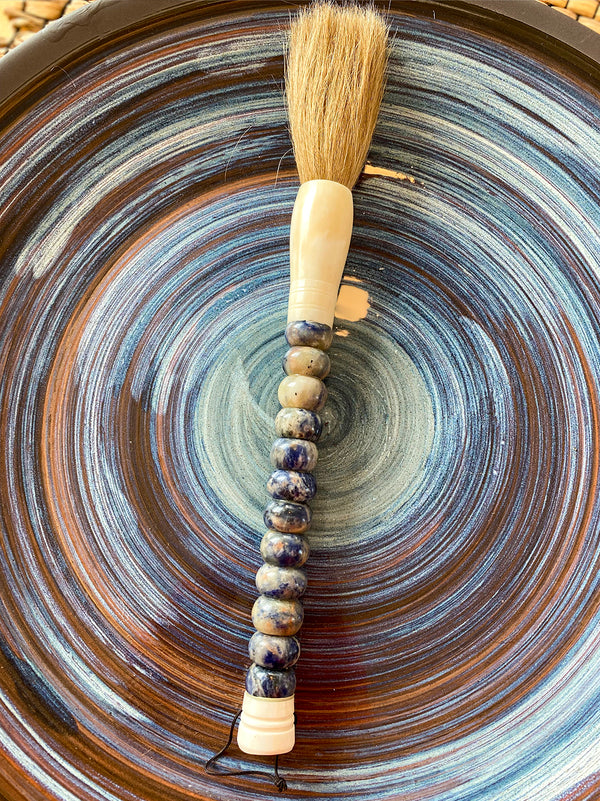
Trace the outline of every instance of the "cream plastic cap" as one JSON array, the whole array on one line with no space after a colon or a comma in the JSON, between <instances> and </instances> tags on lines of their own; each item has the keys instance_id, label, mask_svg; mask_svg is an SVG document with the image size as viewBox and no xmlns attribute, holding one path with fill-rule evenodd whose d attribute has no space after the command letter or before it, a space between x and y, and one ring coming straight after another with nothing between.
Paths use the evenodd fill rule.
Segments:
<instances>
[{"instance_id":1,"label":"cream plastic cap","mask_svg":"<svg viewBox=\"0 0 600 801\"><path fill-rule=\"evenodd\" d=\"M288 322L306 320L332 326L338 292L350 244L353 222L353 201L351 191L345 186L334 181L317 179L305 182L299 189L292 215L290 235L290 291L288 309Z\"/></svg>"},{"instance_id":2,"label":"cream plastic cap","mask_svg":"<svg viewBox=\"0 0 600 801\"><path fill-rule=\"evenodd\" d=\"M287 753L293 749L295 741L294 710L294 696L283 698L266 698L253 696L245 691L242 706L242 711L238 728L237 739L239 749L245 753L257 755L275 755Z\"/></svg>"}]
</instances>

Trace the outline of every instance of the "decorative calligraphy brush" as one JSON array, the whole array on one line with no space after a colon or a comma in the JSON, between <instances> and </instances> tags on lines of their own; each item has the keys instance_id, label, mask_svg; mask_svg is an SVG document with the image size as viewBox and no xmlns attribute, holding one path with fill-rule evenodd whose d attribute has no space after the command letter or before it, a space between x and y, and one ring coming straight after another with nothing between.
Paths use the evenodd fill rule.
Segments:
<instances>
[{"instance_id":1,"label":"decorative calligraphy brush","mask_svg":"<svg viewBox=\"0 0 600 801\"><path fill-rule=\"evenodd\" d=\"M274 422L278 437L270 453L274 470L266 486L272 498L263 516L268 529L261 542L261 554L265 562L257 573L256 584L260 594L251 613L256 630L248 647L253 663L248 671L238 734L238 745L243 752L260 755L278 755L291 751L295 741L294 712L295 666L301 650L296 636L304 618L300 599L306 587L306 575L302 569L310 550L304 535L311 523L310 500L315 496L316 484L312 473L318 457L316 442L322 430L319 415L328 394L323 382L331 367L326 352L332 341L335 304L349 248L353 223L352 190L365 164L382 97L386 72L388 27L374 8L322 2L300 11L291 25L286 77L286 92L291 135L301 183L292 214L290 241L290 287L286 339L290 347L284 358L285 376L277 392L282 408Z\"/></svg>"}]
</instances>

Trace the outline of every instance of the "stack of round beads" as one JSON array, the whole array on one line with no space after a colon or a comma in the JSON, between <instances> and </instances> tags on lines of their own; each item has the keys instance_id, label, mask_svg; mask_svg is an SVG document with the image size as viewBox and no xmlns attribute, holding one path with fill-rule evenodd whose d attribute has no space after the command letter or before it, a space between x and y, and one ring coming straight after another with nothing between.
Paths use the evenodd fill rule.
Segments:
<instances>
[{"instance_id":1,"label":"stack of round beads","mask_svg":"<svg viewBox=\"0 0 600 801\"><path fill-rule=\"evenodd\" d=\"M311 523L311 510L307 504L315 495L316 483L312 473L318 458L316 443L321 433L322 425L318 413L326 403L327 391L323 379L328 375L330 364L326 351L332 343L332 328L323 324L302 321L289 323L286 329L286 339L290 347L282 361L286 376L279 385L278 395L282 408L274 421L278 438L271 449L271 462L274 470L266 485L272 499L264 512L264 520L268 530L261 541L261 552L264 562L256 575L256 587L261 594L253 605L252 618L256 631L249 642L249 652L253 663L247 672L246 687L248 694L261 697L282 698L294 695L296 681L293 667L300 656L300 645L295 636L303 623L303 608L300 599L306 588L306 575L302 568L309 555L309 545L304 535Z\"/></svg>"}]
</instances>

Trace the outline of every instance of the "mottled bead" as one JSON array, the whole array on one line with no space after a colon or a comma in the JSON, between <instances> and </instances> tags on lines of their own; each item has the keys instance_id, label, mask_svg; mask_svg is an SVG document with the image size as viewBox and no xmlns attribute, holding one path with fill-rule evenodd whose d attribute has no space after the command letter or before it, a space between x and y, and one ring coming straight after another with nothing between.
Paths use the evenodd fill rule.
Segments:
<instances>
[{"instance_id":1,"label":"mottled bead","mask_svg":"<svg viewBox=\"0 0 600 801\"><path fill-rule=\"evenodd\" d=\"M298 600L281 600L260 595L254 603L252 611L252 621L255 628L262 633L280 636L291 636L297 633L303 623L303 606Z\"/></svg>"},{"instance_id":2,"label":"mottled bead","mask_svg":"<svg viewBox=\"0 0 600 801\"><path fill-rule=\"evenodd\" d=\"M322 431L322 423L319 415L312 411L300 408L282 408L277 415L275 421L275 429L278 436L284 438L304 439L314 442L318 440Z\"/></svg>"},{"instance_id":3,"label":"mottled bead","mask_svg":"<svg viewBox=\"0 0 600 801\"><path fill-rule=\"evenodd\" d=\"M250 657L254 663L266 668L281 670L290 668L298 661L300 654L300 642L294 637L283 637L264 634L256 631L250 640L248 648Z\"/></svg>"},{"instance_id":4,"label":"mottled bead","mask_svg":"<svg viewBox=\"0 0 600 801\"><path fill-rule=\"evenodd\" d=\"M269 530L264 535L261 541L260 550L261 555L265 562L276 565L288 567L300 567L306 563L310 553L309 543L304 537L293 534L287 534L279 531Z\"/></svg>"},{"instance_id":5,"label":"mottled bead","mask_svg":"<svg viewBox=\"0 0 600 801\"><path fill-rule=\"evenodd\" d=\"M265 524L268 528L287 533L302 533L308 529L311 523L312 515L310 508L303 504L280 500L273 500L266 507L263 517Z\"/></svg>"},{"instance_id":6,"label":"mottled bead","mask_svg":"<svg viewBox=\"0 0 600 801\"><path fill-rule=\"evenodd\" d=\"M324 383L320 379L309 376L299 375L291 375L285 377L281 382L278 389L278 397L280 404L284 407L295 407L302 408L318 412L325 404L327 397L327 389Z\"/></svg>"},{"instance_id":7,"label":"mottled bead","mask_svg":"<svg viewBox=\"0 0 600 801\"><path fill-rule=\"evenodd\" d=\"M297 321L288 323L285 333L286 340L290 346L309 346L317 348L321 350L326 350L330 347L333 337L333 331L329 326L319 323L307 321Z\"/></svg>"},{"instance_id":8,"label":"mottled bead","mask_svg":"<svg viewBox=\"0 0 600 801\"><path fill-rule=\"evenodd\" d=\"M294 439L278 438L274 443L271 450L271 462L274 468L286 470L305 472L312 472L316 465L318 456L318 451L316 445L309 441L298 439Z\"/></svg>"},{"instance_id":9,"label":"mottled bead","mask_svg":"<svg viewBox=\"0 0 600 801\"><path fill-rule=\"evenodd\" d=\"M298 503L305 503L313 499L316 493L316 480L312 474L293 471L279 470L275 470L271 475L267 483L267 490L273 498L291 501Z\"/></svg>"},{"instance_id":10,"label":"mottled bead","mask_svg":"<svg viewBox=\"0 0 600 801\"><path fill-rule=\"evenodd\" d=\"M246 677L246 689L249 694L254 696L270 698L286 698L294 695L296 684L295 674L293 670L277 670L267 669L259 665L253 664L248 671Z\"/></svg>"},{"instance_id":11,"label":"mottled bead","mask_svg":"<svg viewBox=\"0 0 600 801\"><path fill-rule=\"evenodd\" d=\"M283 359L283 366L284 372L288 375L297 375L310 376L323 379L329 374L330 368L330 361L328 355L321 350L312 347L294 346L288 350Z\"/></svg>"},{"instance_id":12,"label":"mottled bead","mask_svg":"<svg viewBox=\"0 0 600 801\"><path fill-rule=\"evenodd\" d=\"M261 594L270 597L286 600L299 598L304 594L307 584L307 578L305 572L296 568L285 568L268 564L263 564L257 573L256 578L256 587Z\"/></svg>"}]
</instances>

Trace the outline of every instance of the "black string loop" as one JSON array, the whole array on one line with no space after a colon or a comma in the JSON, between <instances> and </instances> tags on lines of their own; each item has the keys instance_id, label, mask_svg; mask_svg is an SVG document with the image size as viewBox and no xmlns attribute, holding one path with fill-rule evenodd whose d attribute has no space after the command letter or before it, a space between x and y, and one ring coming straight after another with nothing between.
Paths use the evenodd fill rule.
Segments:
<instances>
[{"instance_id":1,"label":"black string loop","mask_svg":"<svg viewBox=\"0 0 600 801\"><path fill-rule=\"evenodd\" d=\"M274 768L272 774L266 771L256 770L231 770L221 766L217 766L217 762L226 754L233 740L234 732L236 724L243 710L239 709L235 715L231 724L228 740L225 746L216 754L207 760L205 764L205 770L209 775L218 776L252 776L262 778L266 778L273 782L280 793L288 789L286 781L278 772L278 764L279 756L275 755Z\"/></svg>"}]
</instances>

